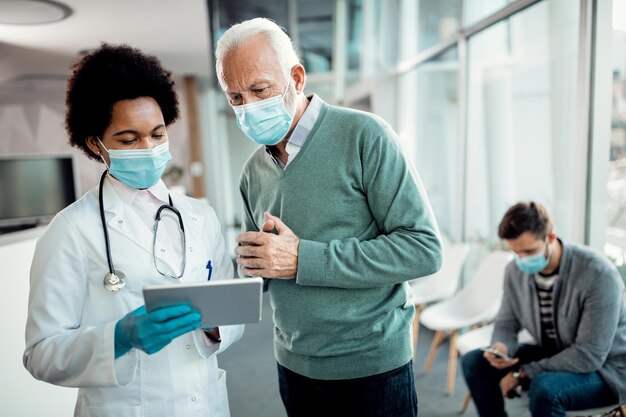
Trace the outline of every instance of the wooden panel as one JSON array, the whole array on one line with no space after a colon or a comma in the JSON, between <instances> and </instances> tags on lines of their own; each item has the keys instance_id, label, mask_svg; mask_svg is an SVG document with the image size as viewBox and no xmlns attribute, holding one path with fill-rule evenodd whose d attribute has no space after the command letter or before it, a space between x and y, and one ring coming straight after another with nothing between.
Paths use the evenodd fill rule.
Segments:
<instances>
[{"instance_id":1,"label":"wooden panel","mask_svg":"<svg viewBox=\"0 0 626 417\"><path fill-rule=\"evenodd\" d=\"M198 97L198 90L197 81L194 76L186 76L184 79L184 84L187 113L184 117L186 118L189 134L189 141L190 163L189 171L191 174L191 189L189 193L192 196L198 198L205 196L203 151L202 146L202 139L200 127Z\"/></svg>"}]
</instances>

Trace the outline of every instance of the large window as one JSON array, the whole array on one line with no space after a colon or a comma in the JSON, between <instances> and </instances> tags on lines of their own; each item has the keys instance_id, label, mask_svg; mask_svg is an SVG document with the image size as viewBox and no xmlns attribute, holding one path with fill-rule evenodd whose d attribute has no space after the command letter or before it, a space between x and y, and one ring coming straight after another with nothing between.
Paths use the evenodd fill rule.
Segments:
<instances>
[{"instance_id":1,"label":"large window","mask_svg":"<svg viewBox=\"0 0 626 417\"><path fill-rule=\"evenodd\" d=\"M428 0L420 0L416 11L417 15L415 28L417 33L417 46L419 51L422 51L448 39L452 38L459 31L461 24L461 0L440 0L436 1Z\"/></svg>"},{"instance_id":2,"label":"large window","mask_svg":"<svg viewBox=\"0 0 626 417\"><path fill-rule=\"evenodd\" d=\"M513 2L513 0L464 0L464 25L467 26L471 25L486 17Z\"/></svg>"},{"instance_id":3,"label":"large window","mask_svg":"<svg viewBox=\"0 0 626 417\"><path fill-rule=\"evenodd\" d=\"M457 144L458 132L457 118L458 108L457 86L458 74L458 63L456 47L442 55L437 56L403 75L398 79L401 84L400 91L407 92L398 98L401 117L399 135L410 160L419 173L437 219L442 236L446 243L455 242L456 226L455 206L457 206L456 185L459 153Z\"/></svg>"},{"instance_id":4,"label":"large window","mask_svg":"<svg viewBox=\"0 0 626 417\"><path fill-rule=\"evenodd\" d=\"M209 12L212 39L214 44L230 26L245 20L257 17L265 17L273 20L287 31L292 40L303 63L309 73L323 73L331 71L332 65L333 37L333 22L334 0L265 0L261 2L254 0L234 0L228 1L206 0Z\"/></svg>"},{"instance_id":5,"label":"large window","mask_svg":"<svg viewBox=\"0 0 626 417\"><path fill-rule=\"evenodd\" d=\"M520 200L533 199L543 203L553 215L557 233L566 241L603 247L626 276L626 26L614 31L612 73L612 128L608 161L609 56L610 3L616 8L612 15L624 21L626 14L626 0L396 0L269 0L261 3L253 0L209 1L217 18L217 34L231 23L245 17L243 11L272 18L292 32L308 73L307 92L315 92L329 102L375 112L396 129L409 159L421 177L445 242L469 241L482 254L501 246L496 227L507 208Z\"/></svg>"},{"instance_id":6,"label":"large window","mask_svg":"<svg viewBox=\"0 0 626 417\"><path fill-rule=\"evenodd\" d=\"M612 103L611 126L610 157L607 190L607 223L605 253L615 263L626 282L626 0L614 0L614 6L612 70L613 77L612 82Z\"/></svg>"},{"instance_id":7,"label":"large window","mask_svg":"<svg viewBox=\"0 0 626 417\"><path fill-rule=\"evenodd\" d=\"M557 231L566 240L572 235L573 211L578 184L574 181L576 168L573 142L576 135L576 116L579 8L577 3L569 0L552 0L539 3L481 32L468 40L467 156L465 207L465 239L492 248L498 244L497 226L503 214L509 206L522 199L533 199L547 206L553 215Z\"/></svg>"}]
</instances>

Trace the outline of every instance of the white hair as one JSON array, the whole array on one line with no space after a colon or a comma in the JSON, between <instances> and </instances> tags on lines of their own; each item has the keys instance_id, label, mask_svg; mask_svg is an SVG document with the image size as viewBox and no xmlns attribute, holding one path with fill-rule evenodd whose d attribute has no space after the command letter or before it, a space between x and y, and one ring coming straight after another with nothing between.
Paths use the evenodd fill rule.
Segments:
<instances>
[{"instance_id":1,"label":"white hair","mask_svg":"<svg viewBox=\"0 0 626 417\"><path fill-rule=\"evenodd\" d=\"M218 41L215 52L216 60L216 73L221 88L226 92L226 86L224 81L223 66L223 59L227 53L239 47L247 40L257 35L262 34L266 36L278 59L286 80L290 78L291 69L300 62L289 37L282 28L270 19L260 17L244 21L234 25L229 28Z\"/></svg>"}]
</instances>

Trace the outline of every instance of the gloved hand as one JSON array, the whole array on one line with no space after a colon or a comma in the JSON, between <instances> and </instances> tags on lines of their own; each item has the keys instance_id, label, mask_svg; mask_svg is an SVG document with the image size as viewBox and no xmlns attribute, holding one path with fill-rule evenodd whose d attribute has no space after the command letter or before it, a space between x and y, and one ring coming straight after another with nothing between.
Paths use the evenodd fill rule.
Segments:
<instances>
[{"instance_id":1,"label":"gloved hand","mask_svg":"<svg viewBox=\"0 0 626 417\"><path fill-rule=\"evenodd\" d=\"M115 355L116 359L128 352L133 347L150 354L156 353L167 345L175 338L200 327L201 323L201 314L185 304L180 304L157 309L149 313L144 305L129 313L117 322L115 328Z\"/></svg>"}]
</instances>

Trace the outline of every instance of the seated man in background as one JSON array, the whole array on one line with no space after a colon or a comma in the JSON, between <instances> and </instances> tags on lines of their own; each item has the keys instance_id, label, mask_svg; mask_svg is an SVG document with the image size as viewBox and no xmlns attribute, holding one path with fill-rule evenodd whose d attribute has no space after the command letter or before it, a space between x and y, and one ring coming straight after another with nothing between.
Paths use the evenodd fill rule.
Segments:
<instances>
[{"instance_id":1,"label":"seated man in background","mask_svg":"<svg viewBox=\"0 0 626 417\"><path fill-rule=\"evenodd\" d=\"M530 409L532 416L565 416L565 411L593 408L626 402L626 307L624 301L624 285L617 270L604 256L588 247L565 243L557 237L549 214L545 208L534 201L516 203L506 212L499 226L498 235L516 256L506 269L502 305L496 319L491 348L515 358L502 358L492 353L478 349L467 353L462 359L463 373L479 415L485 417L506 416L503 397L517 397L520 388L529 389ZM518 345L517 336L520 329L527 329L538 345Z\"/></svg>"}]
</instances>

